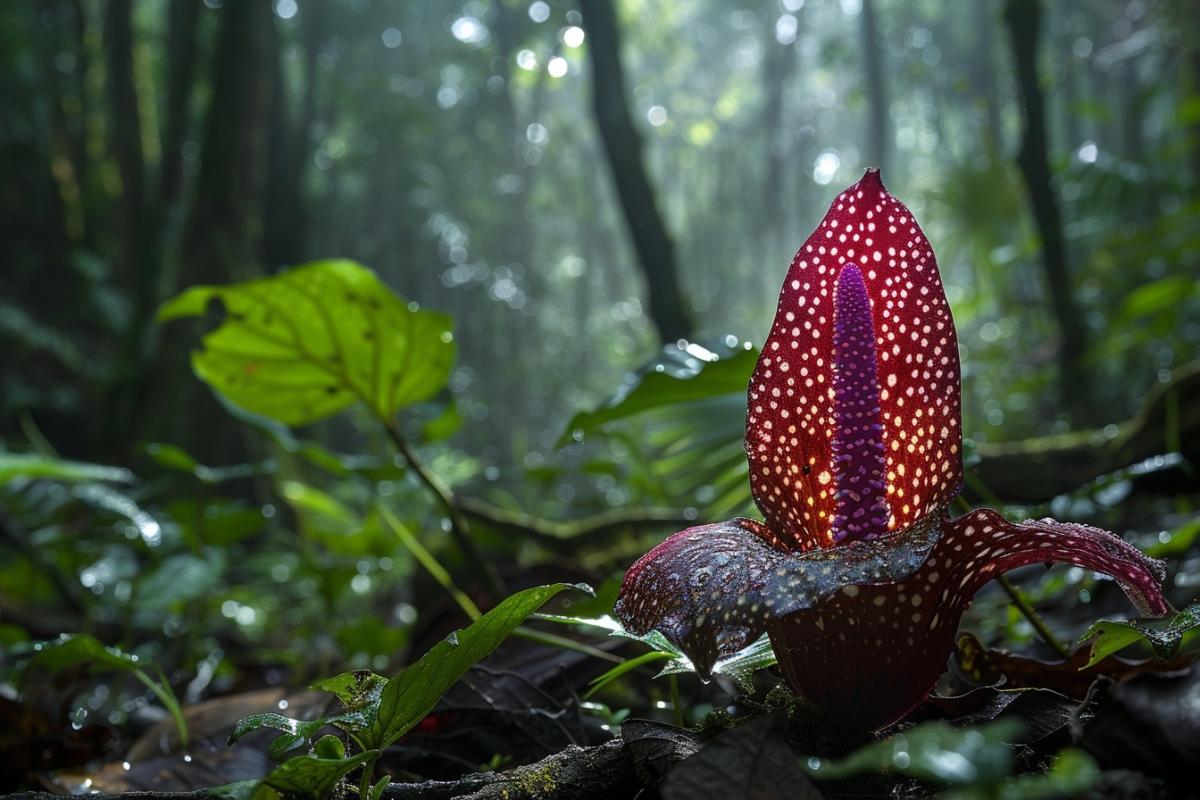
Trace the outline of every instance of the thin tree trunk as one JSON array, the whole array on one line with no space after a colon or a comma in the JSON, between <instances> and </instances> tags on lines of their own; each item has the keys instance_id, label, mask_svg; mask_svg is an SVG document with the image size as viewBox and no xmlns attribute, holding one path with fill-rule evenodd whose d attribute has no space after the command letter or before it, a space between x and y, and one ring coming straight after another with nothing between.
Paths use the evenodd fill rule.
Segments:
<instances>
[{"instance_id":1,"label":"thin tree trunk","mask_svg":"<svg viewBox=\"0 0 1200 800\"><path fill-rule=\"evenodd\" d=\"M283 54L278 33L271 31L269 52L273 84L270 105L270 140L274 145L270 150L264 198L262 260L268 269L300 262L305 258L308 211L304 189L304 180L311 153L311 131L316 118L317 61L327 29L325 14L328 4L319 2L306 6L301 25L303 85L298 113L294 118L289 112L284 80Z\"/></svg>"},{"instance_id":2,"label":"thin tree trunk","mask_svg":"<svg viewBox=\"0 0 1200 800\"><path fill-rule=\"evenodd\" d=\"M777 42L774 33L777 17L772 13L767 15L767 35L765 39L768 51L763 61L764 101L761 122L765 148L763 165L762 196L763 205L759 217L759 232L764 259L781 258L782 234L785 224L785 187L787 144L786 128L784 124L786 83L795 63L796 49L794 42L784 43ZM778 288L777 273L770 269L761 269L762 290L769 303Z\"/></svg>"},{"instance_id":3,"label":"thin tree trunk","mask_svg":"<svg viewBox=\"0 0 1200 800\"><path fill-rule=\"evenodd\" d=\"M985 113L987 143L991 145L997 153L1002 152L1004 147L1002 124L1000 115L997 84L995 78L995 58L993 50L994 10L992 0L977 0L973 3L974 13L974 37L976 42L970 62L970 67L976 95L983 104Z\"/></svg>"},{"instance_id":4,"label":"thin tree trunk","mask_svg":"<svg viewBox=\"0 0 1200 800\"><path fill-rule=\"evenodd\" d=\"M197 32L200 4L193 2L175 2L168 6L168 54L166 104L159 191L162 203L169 207L181 196L183 176L183 150L188 128L193 90L197 45Z\"/></svg>"},{"instance_id":5,"label":"thin tree trunk","mask_svg":"<svg viewBox=\"0 0 1200 800\"><path fill-rule=\"evenodd\" d=\"M186 284L227 282L260 274L261 206L270 80L267 58L273 17L268 0L239 0L222 5L212 66L211 96L205 116L201 148L201 165L183 240L182 281ZM175 326L174 340L157 361L164 374L155 377L165 392L177 387L185 394L163 400L158 411L187 408L187 414L172 413L160 428L173 433L175 440L188 444L199 459L214 463L242 456L246 444L223 421L227 416L200 382L176 374L177 365L186 365L186 341L181 326Z\"/></svg>"},{"instance_id":6,"label":"thin tree trunk","mask_svg":"<svg viewBox=\"0 0 1200 800\"><path fill-rule=\"evenodd\" d=\"M271 12L267 0L241 0L223 5L211 78L212 96L206 116L201 149L201 165L186 243L190 254L187 278L189 282L236 279L259 271L257 255L261 231L260 203L265 159L265 123L271 75L266 62L269 46Z\"/></svg>"},{"instance_id":7,"label":"thin tree trunk","mask_svg":"<svg viewBox=\"0 0 1200 800\"><path fill-rule=\"evenodd\" d=\"M886 180L888 163L890 130L886 84L883 71L883 54L881 49L874 0L862 0L861 17L861 45L870 116L866 160L879 168Z\"/></svg>"},{"instance_id":8,"label":"thin tree trunk","mask_svg":"<svg viewBox=\"0 0 1200 800\"><path fill-rule=\"evenodd\" d=\"M1059 348L1061 392L1065 406L1077 421L1085 420L1090 394L1082 359L1086 347L1085 328L1073 296L1060 211L1052 185L1046 132L1044 98L1037 74L1037 44L1041 18L1041 9L1038 0L1008 0L1004 15L1011 39L1024 121L1021 145L1017 161L1027 186L1042 246L1042 262L1053 311L1060 334Z\"/></svg>"},{"instance_id":9,"label":"thin tree trunk","mask_svg":"<svg viewBox=\"0 0 1200 800\"><path fill-rule=\"evenodd\" d=\"M611 0L582 0L581 5L589 42L594 112L629 231L647 282L649 313L662 342L670 342L693 337L693 324L678 282L675 246L667 230L642 158L641 141L629 113L621 61L619 33L615 11Z\"/></svg>"}]
</instances>

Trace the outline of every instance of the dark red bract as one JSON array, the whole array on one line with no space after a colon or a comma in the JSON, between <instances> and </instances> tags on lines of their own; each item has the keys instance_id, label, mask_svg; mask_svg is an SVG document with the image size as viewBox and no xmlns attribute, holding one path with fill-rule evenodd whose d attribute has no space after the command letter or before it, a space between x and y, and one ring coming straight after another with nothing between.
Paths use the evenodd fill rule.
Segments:
<instances>
[{"instance_id":1,"label":"dark red bract","mask_svg":"<svg viewBox=\"0 0 1200 800\"><path fill-rule=\"evenodd\" d=\"M773 326L749 384L746 440L752 494L766 522L742 519L675 533L627 571L615 611L625 626L638 634L657 628L687 653L703 676L721 656L732 654L767 630L787 681L846 727L871 730L897 720L928 695L943 667L959 621L977 591L998 573L1031 563L1068 562L1115 577L1142 614L1162 616L1171 610L1161 591L1162 566L1112 534L1095 528L1046 520L1016 524L987 509L951 520L947 508L962 487L960 381L956 334L931 247L908 209L886 191L876 170L869 170L861 181L838 196L823 221L795 255L785 280Z\"/></svg>"}]
</instances>

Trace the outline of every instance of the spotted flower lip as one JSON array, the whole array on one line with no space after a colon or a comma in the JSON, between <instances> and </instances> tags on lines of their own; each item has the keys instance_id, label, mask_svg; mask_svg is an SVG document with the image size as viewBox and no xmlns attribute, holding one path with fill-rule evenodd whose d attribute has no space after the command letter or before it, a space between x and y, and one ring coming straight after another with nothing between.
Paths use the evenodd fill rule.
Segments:
<instances>
[{"instance_id":1,"label":"spotted flower lip","mask_svg":"<svg viewBox=\"0 0 1200 800\"><path fill-rule=\"evenodd\" d=\"M887 192L876 169L837 196L821 224L796 253L785 278L775 319L749 384L745 443L752 494L766 521L743 519L691 528L671 536L627 571L615 609L624 626L639 634L657 629L683 649L704 677L715 663L767 632L789 686L826 710L835 723L857 729L876 729L900 718L927 697L945 665L959 620L979 588L1006 570L1033 563L1065 562L1110 575L1144 616L1165 616L1171 609L1162 592L1163 566L1112 534L1097 528L1047 519L1014 524L987 508L951 520L947 509L962 487L960 381L956 334L931 246L909 210Z\"/></svg>"}]
</instances>

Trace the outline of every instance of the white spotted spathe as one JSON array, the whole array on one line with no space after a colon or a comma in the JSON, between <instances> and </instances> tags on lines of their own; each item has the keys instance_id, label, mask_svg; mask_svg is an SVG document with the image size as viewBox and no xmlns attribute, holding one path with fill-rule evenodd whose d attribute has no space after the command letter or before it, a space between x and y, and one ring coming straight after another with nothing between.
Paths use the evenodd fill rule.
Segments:
<instances>
[{"instance_id":1,"label":"white spotted spathe","mask_svg":"<svg viewBox=\"0 0 1200 800\"><path fill-rule=\"evenodd\" d=\"M846 538L869 538L902 529L946 507L962 486L958 349L954 327L931 246L909 210L885 189L876 170L836 197L822 223L795 254L781 292L775 320L749 385L746 447L753 496L775 534L785 533L800 550L830 546ZM832 335L835 291L843 265L854 265L862 275L870 301L879 379L878 402L886 455L885 498L888 508L886 531L834 531L836 466L831 444L836 434L834 386L838 368Z\"/></svg>"}]
</instances>

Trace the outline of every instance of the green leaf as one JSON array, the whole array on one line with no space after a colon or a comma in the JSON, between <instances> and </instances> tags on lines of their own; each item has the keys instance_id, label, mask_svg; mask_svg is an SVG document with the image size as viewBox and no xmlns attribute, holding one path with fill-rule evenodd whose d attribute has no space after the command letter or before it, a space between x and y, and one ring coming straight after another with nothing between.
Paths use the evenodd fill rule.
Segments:
<instances>
[{"instance_id":1,"label":"green leaf","mask_svg":"<svg viewBox=\"0 0 1200 800\"><path fill-rule=\"evenodd\" d=\"M176 445L165 443L151 443L146 446L146 451L160 466L178 471L194 474L201 465L192 455L182 448Z\"/></svg>"},{"instance_id":2,"label":"green leaf","mask_svg":"<svg viewBox=\"0 0 1200 800\"><path fill-rule=\"evenodd\" d=\"M377 703L387 679L366 669L362 669L340 674L336 676L318 681L310 685L310 689L327 692L335 695L348 710L357 710Z\"/></svg>"},{"instance_id":3,"label":"green leaf","mask_svg":"<svg viewBox=\"0 0 1200 800\"><path fill-rule=\"evenodd\" d=\"M645 365L630 377L607 402L592 411L578 413L572 418L559 442L560 446L577 436L593 432L608 423L659 407L709 398L726 394L745 394L759 352L746 344L739 344L736 337L727 337L725 342L707 347L695 344L667 345L658 358Z\"/></svg>"},{"instance_id":4,"label":"green leaf","mask_svg":"<svg viewBox=\"0 0 1200 800\"><path fill-rule=\"evenodd\" d=\"M334 759L340 759L345 758L345 746L342 740L336 735L329 734L322 737L313 744L314 752L319 758Z\"/></svg>"},{"instance_id":5,"label":"green leaf","mask_svg":"<svg viewBox=\"0 0 1200 800\"><path fill-rule=\"evenodd\" d=\"M288 425L305 425L330 416L361 400L380 418L390 418L399 408L431 398L446 384L455 356L450 316L418 309L392 293L370 269L349 260L329 260L310 263L273 276L226 286L200 286L191 288L162 306L157 314L160 321L203 315L213 300L220 300L226 312L220 327L204 336L201 349L193 351L192 364L196 375L238 405Z\"/></svg>"},{"instance_id":6,"label":"green leaf","mask_svg":"<svg viewBox=\"0 0 1200 800\"><path fill-rule=\"evenodd\" d=\"M35 479L50 479L66 482L86 482L95 481L127 483L133 479L133 474L128 470L116 467L60 459L32 454L21 454L0 452L0 485L4 485L12 480L20 478Z\"/></svg>"},{"instance_id":7,"label":"green leaf","mask_svg":"<svg viewBox=\"0 0 1200 800\"><path fill-rule=\"evenodd\" d=\"M676 674L695 673L695 667L683 652L656 629L642 636L629 632L614 618L608 615L596 618L542 614L537 614L537 618L564 624L598 628L612 635L637 641L651 648L651 652L631 660L639 662L634 666L662 659L667 662L657 674L656 678ZM753 692L752 676L756 671L769 667L777 661L768 636L765 635L741 650L716 662L711 670L712 674L723 674L733 679L744 692ZM631 669L626 661L594 680L593 685L606 678L605 683ZM596 685L589 694L601 688Z\"/></svg>"},{"instance_id":8,"label":"green leaf","mask_svg":"<svg viewBox=\"0 0 1200 800\"><path fill-rule=\"evenodd\" d=\"M943 721L926 722L876 743L867 746L838 761L812 757L806 760L805 767L809 775L820 780L839 780L861 774L884 772L909 776L920 780L952 785L999 782L1012 773L1013 754L1009 744L1021 734L1022 724L1014 720L1000 720L974 729L960 730Z\"/></svg>"},{"instance_id":9,"label":"green leaf","mask_svg":"<svg viewBox=\"0 0 1200 800\"><path fill-rule=\"evenodd\" d=\"M273 712L269 712L246 716L238 721L228 739L228 744L232 745L243 736L256 730L271 729L282 731L283 735L275 738L268 749L272 759L278 760L294 749L310 746L314 737L323 728L338 721L341 717L319 718L312 720L301 720L284 716Z\"/></svg>"},{"instance_id":10,"label":"green leaf","mask_svg":"<svg viewBox=\"0 0 1200 800\"><path fill-rule=\"evenodd\" d=\"M391 781L391 776L385 775L371 788L369 795L369 800L381 800L384 791Z\"/></svg>"},{"instance_id":11,"label":"green leaf","mask_svg":"<svg viewBox=\"0 0 1200 800\"><path fill-rule=\"evenodd\" d=\"M651 650L636 657L626 660L610 669L589 683L589 688L580 699L587 700L609 683L619 677L646 663L667 659L677 659L675 655L671 653L657 650Z\"/></svg>"},{"instance_id":12,"label":"green leaf","mask_svg":"<svg viewBox=\"0 0 1200 800\"><path fill-rule=\"evenodd\" d=\"M751 694L754 690L752 677L756 672L774 665L777 660L768 636L764 635L754 642L741 650L717 661L712 668L712 673L726 675L733 679L744 693ZM689 660L685 658L669 661L656 677L679 673L694 673L695 669Z\"/></svg>"},{"instance_id":13,"label":"green leaf","mask_svg":"<svg viewBox=\"0 0 1200 800\"><path fill-rule=\"evenodd\" d=\"M144 666L136 655L126 653L114 647L107 647L89 634L63 634L57 639L35 646L36 653L31 663L52 671L57 671L70 667L85 664L90 664L103 668L127 671L140 669Z\"/></svg>"},{"instance_id":14,"label":"green leaf","mask_svg":"<svg viewBox=\"0 0 1200 800\"><path fill-rule=\"evenodd\" d=\"M1200 536L1200 518L1186 521L1167 533L1166 541L1161 540L1145 548L1146 554L1153 558L1163 558L1180 556L1188 552Z\"/></svg>"},{"instance_id":15,"label":"green leaf","mask_svg":"<svg viewBox=\"0 0 1200 800\"><path fill-rule=\"evenodd\" d=\"M568 588L591 592L590 586L559 583L524 590L509 597L468 627L451 634L432 648L417 661L389 680L383 688L378 707L371 724L361 740L370 747L385 748L413 728L431 711L442 695L462 677L470 667L488 655L535 611L553 596Z\"/></svg>"},{"instance_id":16,"label":"green leaf","mask_svg":"<svg viewBox=\"0 0 1200 800\"><path fill-rule=\"evenodd\" d=\"M137 655L126 653L114 647L108 647L88 634L63 634L55 640L34 645L35 654L26 667L26 672L35 665L45 670L56 671L82 664L90 664L103 668L128 672L134 676L154 694L167 710L176 725L181 741L186 749L189 737L181 706L165 676L158 670L159 680L155 681L145 672L144 665Z\"/></svg>"},{"instance_id":17,"label":"green leaf","mask_svg":"<svg viewBox=\"0 0 1200 800\"><path fill-rule=\"evenodd\" d=\"M1150 646L1156 658L1161 661L1169 660L1176 654L1186 633L1200 627L1200 601L1196 601L1170 618L1159 620L1102 620L1095 623L1080 637L1078 645L1091 640L1092 646L1091 657L1083 669L1094 665L1104 658L1138 642L1145 642Z\"/></svg>"},{"instance_id":18,"label":"green leaf","mask_svg":"<svg viewBox=\"0 0 1200 800\"><path fill-rule=\"evenodd\" d=\"M225 551L217 548L209 548L197 554L184 552L169 556L138 582L135 598L136 605L142 608L156 608L169 609L206 596L215 591L219 585L225 569Z\"/></svg>"},{"instance_id":19,"label":"green leaf","mask_svg":"<svg viewBox=\"0 0 1200 800\"><path fill-rule=\"evenodd\" d=\"M1065 798L1088 796L1095 787L1100 771L1094 759L1085 751L1075 748L1069 748L1059 753L1048 772L1020 775L1006 780L999 787L989 786L967 787L940 795L945 800L1054 800Z\"/></svg>"},{"instance_id":20,"label":"green leaf","mask_svg":"<svg viewBox=\"0 0 1200 800\"><path fill-rule=\"evenodd\" d=\"M307 755L294 758L278 766L263 780L263 784L285 794L293 794L318 800L329 794L343 777L361 765L379 756L379 750L370 750L345 758L334 759L322 758Z\"/></svg>"}]
</instances>

